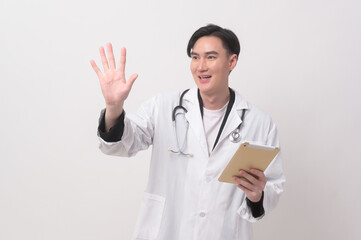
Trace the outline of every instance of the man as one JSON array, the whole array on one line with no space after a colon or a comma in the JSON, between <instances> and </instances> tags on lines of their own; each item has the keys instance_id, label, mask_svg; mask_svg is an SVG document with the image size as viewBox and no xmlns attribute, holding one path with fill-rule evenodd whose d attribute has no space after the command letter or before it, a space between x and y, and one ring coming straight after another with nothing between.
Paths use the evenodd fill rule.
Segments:
<instances>
[{"instance_id":1,"label":"man","mask_svg":"<svg viewBox=\"0 0 361 240\"><path fill-rule=\"evenodd\" d=\"M100 139L100 149L106 154L122 156L131 156L153 145L149 177L135 233L133 239L157 239L176 240L205 239L210 240L253 239L251 223L260 219L275 207L283 188L284 178L280 153L272 162L264 173L254 168L250 173L240 170L239 177L233 177L238 185L218 181L219 176L242 142L250 141L265 145L279 146L276 127L270 117L244 99L228 86L230 72L235 68L240 50L239 41L233 32L215 25L208 25L197 30L188 43L187 53L191 58L190 68L197 88L172 94L159 95L145 102L136 114L126 114L123 110L124 103L137 76L135 73L126 81L124 74L126 55L125 48L121 49L120 67L116 68L111 44L107 44L108 60L103 47L99 48L104 72L99 69L92 59L91 64L98 76L106 105L106 110L102 111L98 131ZM239 130L239 137L232 140L232 134Z\"/></svg>"}]
</instances>

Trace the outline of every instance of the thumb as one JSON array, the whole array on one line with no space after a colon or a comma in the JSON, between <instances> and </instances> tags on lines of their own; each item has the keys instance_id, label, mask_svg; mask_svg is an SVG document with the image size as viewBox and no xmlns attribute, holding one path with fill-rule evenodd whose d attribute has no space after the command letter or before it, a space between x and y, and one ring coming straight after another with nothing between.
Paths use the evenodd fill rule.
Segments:
<instances>
[{"instance_id":1,"label":"thumb","mask_svg":"<svg viewBox=\"0 0 361 240\"><path fill-rule=\"evenodd\" d=\"M128 80L127 83L129 89L131 89L135 81L138 77L138 74L134 73L136 74L132 74Z\"/></svg>"}]
</instances>

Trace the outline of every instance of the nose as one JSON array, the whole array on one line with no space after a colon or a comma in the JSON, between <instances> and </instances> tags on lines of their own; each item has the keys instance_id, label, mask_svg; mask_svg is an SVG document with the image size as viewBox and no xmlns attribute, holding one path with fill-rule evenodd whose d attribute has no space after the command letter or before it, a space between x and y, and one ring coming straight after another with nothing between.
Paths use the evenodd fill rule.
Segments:
<instances>
[{"instance_id":1,"label":"nose","mask_svg":"<svg viewBox=\"0 0 361 240\"><path fill-rule=\"evenodd\" d=\"M205 59L201 58L198 63L198 71L206 71L207 69L207 63Z\"/></svg>"}]
</instances>

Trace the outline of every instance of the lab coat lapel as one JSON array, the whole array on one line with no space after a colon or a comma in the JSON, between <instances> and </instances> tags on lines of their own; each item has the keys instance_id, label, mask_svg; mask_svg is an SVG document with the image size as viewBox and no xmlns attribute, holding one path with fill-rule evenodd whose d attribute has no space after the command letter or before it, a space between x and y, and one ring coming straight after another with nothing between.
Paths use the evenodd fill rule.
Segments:
<instances>
[{"instance_id":1,"label":"lab coat lapel","mask_svg":"<svg viewBox=\"0 0 361 240\"><path fill-rule=\"evenodd\" d=\"M218 141L217 145L224 140L224 138L228 137L230 133L236 129L241 123L242 122L241 118L238 114L236 110L231 110L230 114L228 117L227 121L223 130L220 137L219 141Z\"/></svg>"},{"instance_id":2,"label":"lab coat lapel","mask_svg":"<svg viewBox=\"0 0 361 240\"><path fill-rule=\"evenodd\" d=\"M248 109L248 105L246 101L237 93L235 93L235 101L227 120L224 128L222 132L216 147L215 146L215 150L219 144L226 138L228 138L231 133L242 123L241 117L243 108L244 109Z\"/></svg>"},{"instance_id":3,"label":"lab coat lapel","mask_svg":"<svg viewBox=\"0 0 361 240\"><path fill-rule=\"evenodd\" d=\"M190 129L192 131L193 131L202 149L207 156L208 156L208 151L206 139L204 131L203 122L200 111L199 106L199 104L197 96L197 89L192 88L184 97L184 104L185 104L188 111L185 115L185 116L189 123Z\"/></svg>"}]
</instances>

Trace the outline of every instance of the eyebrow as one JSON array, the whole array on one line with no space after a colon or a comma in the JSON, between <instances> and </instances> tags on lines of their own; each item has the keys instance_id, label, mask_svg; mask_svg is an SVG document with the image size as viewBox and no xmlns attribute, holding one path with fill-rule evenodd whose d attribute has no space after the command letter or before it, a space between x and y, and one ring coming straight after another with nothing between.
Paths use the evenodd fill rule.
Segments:
<instances>
[{"instance_id":1,"label":"eyebrow","mask_svg":"<svg viewBox=\"0 0 361 240\"><path fill-rule=\"evenodd\" d=\"M208 51L210 52L206 52L205 55L219 55L219 53L215 51ZM191 55L195 55L199 56L200 54L195 52L191 52Z\"/></svg>"}]
</instances>

